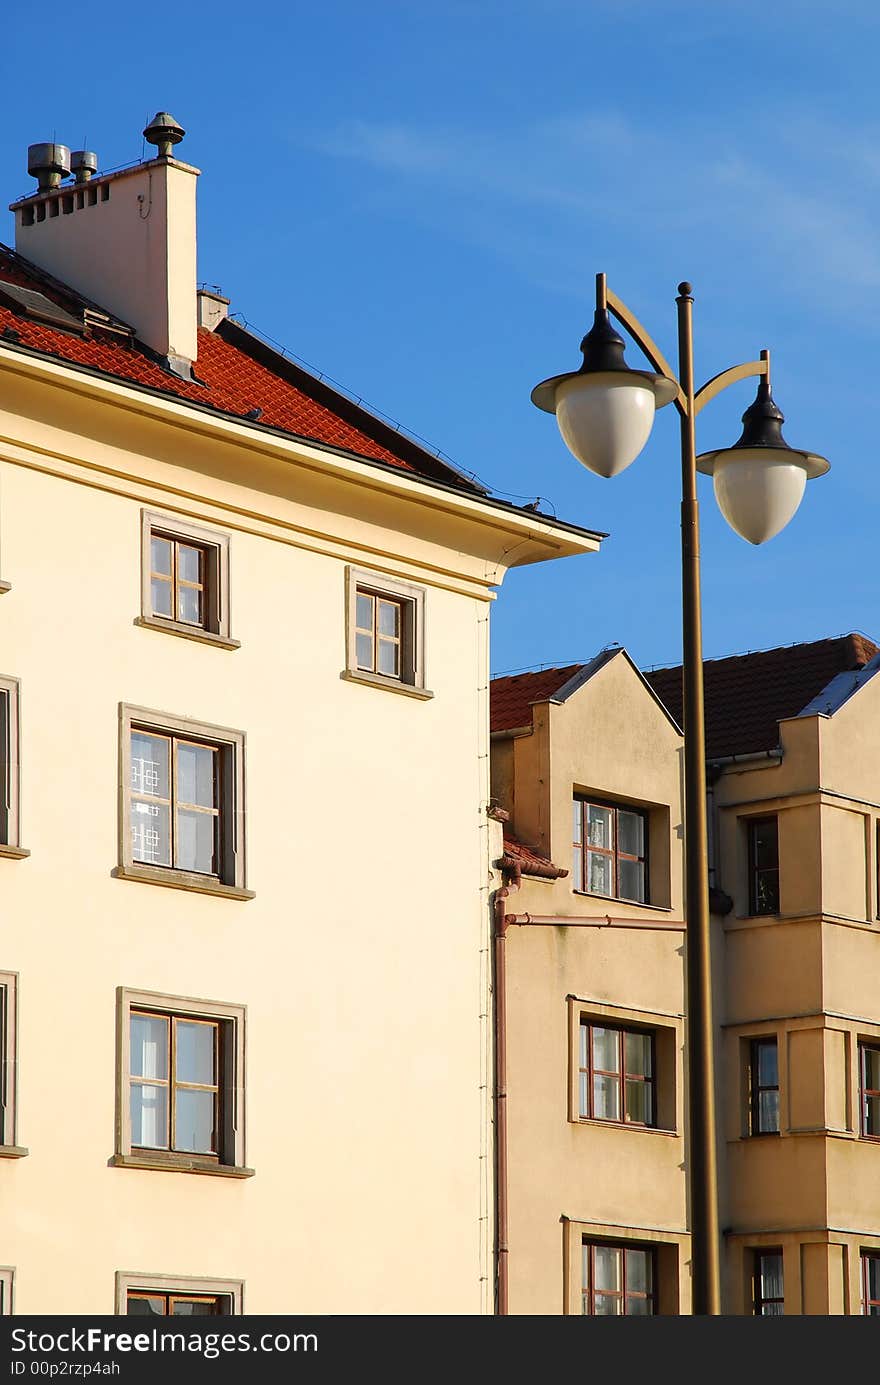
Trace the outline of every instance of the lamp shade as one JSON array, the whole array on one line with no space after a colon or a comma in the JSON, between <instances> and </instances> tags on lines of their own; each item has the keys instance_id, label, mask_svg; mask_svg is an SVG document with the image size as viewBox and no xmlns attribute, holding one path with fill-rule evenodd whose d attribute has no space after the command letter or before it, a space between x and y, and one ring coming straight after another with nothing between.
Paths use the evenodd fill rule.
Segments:
<instances>
[{"instance_id":1,"label":"lamp shade","mask_svg":"<svg viewBox=\"0 0 880 1385\"><path fill-rule=\"evenodd\" d=\"M604 478L617 475L632 463L644 447L651 432L655 411L676 397L677 383L660 374L632 369L624 362L624 341L611 325L606 307L597 307L593 326L580 345L585 359L580 370L551 377L537 385L530 394L533 404L545 411L554 413L565 445L584 466Z\"/></svg>"},{"instance_id":2,"label":"lamp shade","mask_svg":"<svg viewBox=\"0 0 880 1385\"><path fill-rule=\"evenodd\" d=\"M795 514L803 497L807 480L825 474L830 468L828 461L819 455L793 448L783 439L781 428L785 418L771 396L769 381L766 377L760 381L756 399L743 416L743 435L732 447L702 454L696 459L698 471L713 476L716 499L726 520L735 531L752 544L758 545L777 535Z\"/></svg>"}]
</instances>

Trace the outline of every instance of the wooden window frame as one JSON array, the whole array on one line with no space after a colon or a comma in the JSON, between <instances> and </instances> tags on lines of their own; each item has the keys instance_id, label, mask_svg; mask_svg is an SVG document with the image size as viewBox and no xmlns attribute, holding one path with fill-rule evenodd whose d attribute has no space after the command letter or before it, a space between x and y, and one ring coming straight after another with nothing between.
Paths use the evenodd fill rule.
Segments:
<instances>
[{"instance_id":1,"label":"wooden window frame","mask_svg":"<svg viewBox=\"0 0 880 1385\"><path fill-rule=\"evenodd\" d=\"M657 1068L656 1035L652 1029L632 1027L627 1028L617 1023L584 1015L580 1017L578 1039L578 1111L580 1120L600 1121L604 1124L618 1125L640 1129L657 1129ZM595 1114L594 1104L593 1079L597 1075L614 1077L619 1084L621 1118L617 1119ZM595 1068L592 1061L593 1043L593 1030L601 1028L618 1034L618 1047L619 1063L616 1071ZM647 1079L638 1074L629 1074L626 1070L626 1037L630 1034L649 1038L650 1046L651 1077ZM626 1083L637 1080L650 1088L651 1121L636 1121L626 1117ZM585 1113L581 1109L580 1092L581 1078L585 1074L589 1111ZM587 1068L582 1067L580 1062L581 1036L587 1030Z\"/></svg>"},{"instance_id":2,"label":"wooden window frame","mask_svg":"<svg viewBox=\"0 0 880 1385\"><path fill-rule=\"evenodd\" d=\"M425 681L425 621L426 593L424 589L373 571L351 567L346 570L346 665L341 676L346 680L385 688L421 698L431 698L434 694L427 689ZM373 622L375 628L379 599L398 606L400 613L399 654L400 666L399 676L384 674L375 669L359 669L357 659L357 598L359 593L375 599ZM374 665L377 661L376 653L377 645L374 638Z\"/></svg>"},{"instance_id":3,"label":"wooden window frame","mask_svg":"<svg viewBox=\"0 0 880 1385\"><path fill-rule=\"evenodd\" d=\"M166 1021L168 1025L166 1059L168 1075L165 1079L151 1078L129 1072L129 1089L136 1085L160 1088L166 1092L166 1119L167 1149L163 1147L132 1144L132 1150L174 1154L203 1158L213 1163L220 1163L223 1151L225 1106L228 1100L225 1067L226 1049L230 1039L227 1022L209 1017L178 1014L164 1010L132 1008L130 1012L130 1021L135 1016ZM212 1095L212 1150L195 1152L180 1149L177 1144L177 1098L180 1091L209 1091ZM212 1030L212 1061L215 1081L210 1084L199 1084L182 1081L177 1074L178 1039L177 1028L180 1023L201 1025Z\"/></svg>"},{"instance_id":4,"label":"wooden window frame","mask_svg":"<svg viewBox=\"0 0 880 1385\"><path fill-rule=\"evenodd\" d=\"M575 892L603 899L612 899L638 906L651 906L651 889L649 851L650 841L650 812L640 805L624 802L617 802L575 794L572 807L578 811L580 840L574 839L572 843L573 876L573 888ZM613 813L613 849L589 846L587 840L588 814L590 807ZM619 815L621 811L641 818L643 827L644 853L641 857L619 850ZM588 889L588 857L590 852L609 857L612 863L613 893L607 895ZM644 899L633 899L620 894L620 860L643 864ZM580 852L580 864L578 869L576 855Z\"/></svg>"},{"instance_id":5,"label":"wooden window frame","mask_svg":"<svg viewBox=\"0 0 880 1385\"><path fill-rule=\"evenodd\" d=\"M748 866L748 897L749 917L775 917L779 915L781 902L779 856L778 814L768 814L746 819ZM776 867L757 867L755 835L758 828L770 822L774 824L776 832ZM775 873L776 879L776 906L774 910L758 908L757 876L759 869L762 874Z\"/></svg>"},{"instance_id":6,"label":"wooden window frame","mask_svg":"<svg viewBox=\"0 0 880 1385\"><path fill-rule=\"evenodd\" d=\"M119 856L114 876L244 900L254 898L254 893L246 887L245 799L245 733L239 731L126 704L119 704ZM218 850L217 873L212 875L180 869L174 866L135 861L131 837L131 807L133 796L131 781L131 736L136 729L154 735L207 746L219 752L218 769Z\"/></svg>"},{"instance_id":7,"label":"wooden window frame","mask_svg":"<svg viewBox=\"0 0 880 1385\"><path fill-rule=\"evenodd\" d=\"M656 1246L634 1242L612 1242L597 1240L584 1236L582 1240L581 1309L582 1315L597 1316L595 1312L595 1253L597 1249L612 1250L621 1253L621 1291L617 1293L612 1291L599 1291L602 1297L621 1299L623 1309L621 1316L635 1316L627 1313L627 1302L635 1299L651 1302L651 1313L638 1316L658 1316L658 1259ZM647 1256L651 1267L651 1293L628 1293L626 1287L626 1257L634 1253ZM584 1282L587 1277L583 1272L589 1258L589 1284ZM589 1302L589 1312L584 1306Z\"/></svg>"},{"instance_id":8,"label":"wooden window frame","mask_svg":"<svg viewBox=\"0 0 880 1385\"><path fill-rule=\"evenodd\" d=\"M874 1298L869 1297L869 1262L876 1261L880 1266L880 1250L869 1250L861 1249L860 1254L861 1306L861 1314L865 1316L880 1316L880 1297ZM872 1313L870 1309L874 1309L877 1311Z\"/></svg>"},{"instance_id":9,"label":"wooden window frame","mask_svg":"<svg viewBox=\"0 0 880 1385\"><path fill-rule=\"evenodd\" d=\"M755 1035L748 1039L748 1081L749 1133L750 1137L760 1137L781 1134L781 1092L779 1068L779 1040L777 1035ZM762 1084L759 1080L760 1066L759 1049L762 1044L773 1044L776 1050L777 1064L777 1079L775 1084ZM764 1092L777 1092L777 1127L773 1130L761 1130L760 1097Z\"/></svg>"},{"instance_id":10,"label":"wooden window frame","mask_svg":"<svg viewBox=\"0 0 880 1385\"><path fill-rule=\"evenodd\" d=\"M118 987L117 994L116 1149L112 1162L116 1166L160 1169L180 1172L217 1174L229 1177L249 1177L254 1172L246 1166L245 1119L246 1061L246 1006ZM132 1080L130 1030L132 1012L175 1018L213 1021L222 1027L218 1093L219 1128L216 1153L210 1155L134 1146L132 1142L130 1092Z\"/></svg>"},{"instance_id":11,"label":"wooden window frame","mask_svg":"<svg viewBox=\"0 0 880 1385\"><path fill-rule=\"evenodd\" d=\"M29 1151L17 1144L18 1064L18 974L13 972L0 972L0 1157L13 1158L25 1156Z\"/></svg>"},{"instance_id":12,"label":"wooden window frame","mask_svg":"<svg viewBox=\"0 0 880 1385\"><path fill-rule=\"evenodd\" d=\"M21 739L20 712L20 679L0 674L0 857L15 859L27 857L30 853L21 846L20 791Z\"/></svg>"},{"instance_id":13,"label":"wooden window frame","mask_svg":"<svg viewBox=\"0 0 880 1385\"><path fill-rule=\"evenodd\" d=\"M230 545L229 535L174 517L142 509L141 516L141 613L134 623L139 625L230 649L240 648L240 641L232 638L230 632L230 603L229 599ZM172 607L176 615L168 617L153 612L151 582L152 574L151 541L154 536L171 541L175 555L179 544L199 549L203 555L203 618L200 624L177 619L177 585L172 564Z\"/></svg>"},{"instance_id":14,"label":"wooden window frame","mask_svg":"<svg viewBox=\"0 0 880 1385\"><path fill-rule=\"evenodd\" d=\"M880 1055L880 1039L870 1040L860 1039L858 1043L859 1093L859 1131L861 1138L874 1141L880 1139L880 1131L876 1134L869 1133L867 1129L867 1116L866 1103L868 1097L880 1097L880 1088L867 1088L867 1064L866 1057L868 1049Z\"/></svg>"},{"instance_id":15,"label":"wooden window frame","mask_svg":"<svg viewBox=\"0 0 880 1385\"><path fill-rule=\"evenodd\" d=\"M115 1279L115 1315L126 1316L129 1295L141 1295L150 1297L207 1298L219 1298L226 1301L228 1316L242 1316L244 1311L244 1280L201 1278L163 1274L116 1271Z\"/></svg>"},{"instance_id":16,"label":"wooden window frame","mask_svg":"<svg viewBox=\"0 0 880 1385\"><path fill-rule=\"evenodd\" d=\"M782 1305L784 1316L784 1285L785 1281L784 1270L784 1252L781 1246L763 1246L752 1251L752 1263L753 1285L752 1298L753 1316L780 1316L775 1314L769 1315L763 1313L764 1305L778 1303ZM782 1275L783 1293L781 1297L765 1297L762 1291L762 1259L771 1256L779 1256L782 1263Z\"/></svg>"},{"instance_id":17,"label":"wooden window frame","mask_svg":"<svg viewBox=\"0 0 880 1385\"><path fill-rule=\"evenodd\" d=\"M14 1286L15 1272L13 1267L0 1266L0 1316L12 1316L14 1305Z\"/></svg>"}]
</instances>

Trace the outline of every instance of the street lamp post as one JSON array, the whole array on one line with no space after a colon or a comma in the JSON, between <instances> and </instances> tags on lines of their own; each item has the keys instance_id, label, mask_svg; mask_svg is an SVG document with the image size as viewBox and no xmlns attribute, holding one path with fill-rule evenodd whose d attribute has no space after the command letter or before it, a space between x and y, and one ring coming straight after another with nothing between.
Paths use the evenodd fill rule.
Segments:
<instances>
[{"instance_id":1,"label":"street lamp post","mask_svg":"<svg viewBox=\"0 0 880 1385\"><path fill-rule=\"evenodd\" d=\"M713 475L716 498L730 526L754 545L776 535L795 514L808 480L830 469L825 458L789 447L781 435L783 416L771 397L769 354L726 370L694 391L691 284L681 283L677 299L679 363L678 378L638 320L607 287L604 273L598 275L595 323L580 345L585 359L579 370L552 377L536 386L530 397L538 408L555 413L562 437L572 454L589 469L606 478L620 473L638 456L647 441L656 409L674 401L680 416L682 484L681 513L684 747L685 751L685 854L689 1143L693 1314L720 1315L720 1256L715 1115L714 1042L712 1009L706 801L706 774L700 578L699 516L696 471ZM757 398L743 416L743 434L733 446L696 456L695 420L702 407L725 388L752 375L759 377ZM623 360L625 344L610 322L609 310L627 330L653 367L653 372L630 369Z\"/></svg>"}]
</instances>

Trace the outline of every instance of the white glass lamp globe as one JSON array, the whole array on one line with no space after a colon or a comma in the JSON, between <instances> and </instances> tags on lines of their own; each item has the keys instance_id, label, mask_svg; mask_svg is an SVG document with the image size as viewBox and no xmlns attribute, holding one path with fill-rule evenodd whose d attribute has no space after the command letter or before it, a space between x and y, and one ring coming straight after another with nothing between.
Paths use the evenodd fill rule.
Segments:
<instances>
[{"instance_id":1,"label":"white glass lamp globe","mask_svg":"<svg viewBox=\"0 0 880 1385\"><path fill-rule=\"evenodd\" d=\"M807 480L823 475L831 468L829 462L819 455L793 448L783 438L781 429L784 417L771 397L769 381L766 377L759 383L756 400L743 415L743 434L734 446L699 455L696 462L698 471L713 476L715 495L723 515L735 532L756 546L775 536L785 527L797 511L803 497Z\"/></svg>"}]
</instances>

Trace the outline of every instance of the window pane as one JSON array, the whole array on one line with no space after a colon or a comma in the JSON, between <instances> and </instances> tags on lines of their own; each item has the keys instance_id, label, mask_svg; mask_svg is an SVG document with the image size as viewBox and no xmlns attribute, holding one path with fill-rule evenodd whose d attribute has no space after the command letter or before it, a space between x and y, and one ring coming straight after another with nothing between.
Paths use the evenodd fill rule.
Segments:
<instances>
[{"instance_id":1,"label":"window pane","mask_svg":"<svg viewBox=\"0 0 880 1385\"><path fill-rule=\"evenodd\" d=\"M636 1293L647 1294L652 1292L652 1258L650 1252L639 1250L632 1250L628 1249L626 1253L626 1289L628 1293Z\"/></svg>"},{"instance_id":2,"label":"window pane","mask_svg":"<svg viewBox=\"0 0 880 1385\"><path fill-rule=\"evenodd\" d=\"M177 1019L175 1023L176 1053L176 1081L211 1086L215 1081L215 1025Z\"/></svg>"},{"instance_id":3,"label":"window pane","mask_svg":"<svg viewBox=\"0 0 880 1385\"><path fill-rule=\"evenodd\" d=\"M653 1304L652 1297L632 1297L627 1299L626 1306L626 1315L653 1315Z\"/></svg>"},{"instance_id":4,"label":"window pane","mask_svg":"<svg viewBox=\"0 0 880 1385\"><path fill-rule=\"evenodd\" d=\"M625 1045L625 1067L627 1074L634 1076L640 1075L647 1077L651 1076L652 1039L650 1034L637 1032L627 1032L624 1037Z\"/></svg>"},{"instance_id":5,"label":"window pane","mask_svg":"<svg viewBox=\"0 0 880 1385\"><path fill-rule=\"evenodd\" d=\"M587 887L590 892L611 897L613 893L613 881L612 858L609 856L588 852L588 883Z\"/></svg>"},{"instance_id":6,"label":"window pane","mask_svg":"<svg viewBox=\"0 0 880 1385\"><path fill-rule=\"evenodd\" d=\"M872 1300L880 1300L880 1256L864 1256L866 1269L868 1292L868 1298Z\"/></svg>"},{"instance_id":7,"label":"window pane","mask_svg":"<svg viewBox=\"0 0 880 1385\"><path fill-rule=\"evenodd\" d=\"M153 614L169 618L173 617L172 602L172 586L170 580L166 581L154 576L151 580L151 605Z\"/></svg>"},{"instance_id":8,"label":"window pane","mask_svg":"<svg viewBox=\"0 0 880 1385\"><path fill-rule=\"evenodd\" d=\"M186 582L202 582L202 550L191 545L179 544L178 549L178 578Z\"/></svg>"},{"instance_id":9,"label":"window pane","mask_svg":"<svg viewBox=\"0 0 880 1385\"><path fill-rule=\"evenodd\" d=\"M865 1098L865 1119L864 1134L872 1136L880 1136L880 1096L873 1096Z\"/></svg>"},{"instance_id":10,"label":"window pane","mask_svg":"<svg viewBox=\"0 0 880 1385\"><path fill-rule=\"evenodd\" d=\"M774 1253L770 1254L761 1254L759 1258L761 1295L762 1299L783 1298L783 1257L781 1253Z\"/></svg>"},{"instance_id":11,"label":"window pane","mask_svg":"<svg viewBox=\"0 0 880 1385\"><path fill-rule=\"evenodd\" d=\"M756 871L755 882L755 908L757 914L775 914L779 912L779 885L778 872L774 870Z\"/></svg>"},{"instance_id":12,"label":"window pane","mask_svg":"<svg viewBox=\"0 0 880 1385\"><path fill-rule=\"evenodd\" d=\"M398 644L381 639L378 643L378 671L384 674L396 677L399 673L399 658L400 648Z\"/></svg>"},{"instance_id":13,"label":"window pane","mask_svg":"<svg viewBox=\"0 0 880 1385\"><path fill-rule=\"evenodd\" d=\"M645 886L645 868L643 863L619 859L619 896L624 899L644 902L646 897Z\"/></svg>"},{"instance_id":14,"label":"window pane","mask_svg":"<svg viewBox=\"0 0 880 1385\"><path fill-rule=\"evenodd\" d=\"M753 857L755 867L759 869L767 867L778 868L777 827L776 819L769 819L752 825L753 841Z\"/></svg>"},{"instance_id":15,"label":"window pane","mask_svg":"<svg viewBox=\"0 0 880 1385\"><path fill-rule=\"evenodd\" d=\"M356 599L356 627L362 630L372 631L373 623L373 598L359 592Z\"/></svg>"},{"instance_id":16,"label":"window pane","mask_svg":"<svg viewBox=\"0 0 880 1385\"><path fill-rule=\"evenodd\" d=\"M573 802L573 834L572 839L574 843L581 843L582 839L582 804L578 801Z\"/></svg>"},{"instance_id":17,"label":"window pane","mask_svg":"<svg viewBox=\"0 0 880 1385\"><path fill-rule=\"evenodd\" d=\"M621 809L618 814L618 848L622 853L643 857L645 853L644 848L644 820L643 815Z\"/></svg>"},{"instance_id":18,"label":"window pane","mask_svg":"<svg viewBox=\"0 0 880 1385\"><path fill-rule=\"evenodd\" d=\"M132 858L136 861L167 866L171 864L170 819L170 810L168 806L135 800L131 804Z\"/></svg>"},{"instance_id":19,"label":"window pane","mask_svg":"<svg viewBox=\"0 0 880 1385\"><path fill-rule=\"evenodd\" d=\"M165 1298L161 1296L153 1297L135 1297L130 1295L127 1299L126 1315L165 1315Z\"/></svg>"},{"instance_id":20,"label":"window pane","mask_svg":"<svg viewBox=\"0 0 880 1385\"><path fill-rule=\"evenodd\" d=\"M214 1111L215 1099L213 1093L180 1088L176 1092L175 1133L175 1149L182 1152L214 1153Z\"/></svg>"},{"instance_id":21,"label":"window pane","mask_svg":"<svg viewBox=\"0 0 880 1385\"><path fill-rule=\"evenodd\" d=\"M579 890L583 889L582 870L582 851L580 847L574 847L572 857L572 880L574 889Z\"/></svg>"},{"instance_id":22,"label":"window pane","mask_svg":"<svg viewBox=\"0 0 880 1385\"><path fill-rule=\"evenodd\" d=\"M583 1072L579 1074L579 1114L583 1117L589 1117L588 1092L588 1086L589 1078L587 1073Z\"/></svg>"},{"instance_id":23,"label":"window pane","mask_svg":"<svg viewBox=\"0 0 880 1385\"><path fill-rule=\"evenodd\" d=\"M586 1068L588 1064L589 1028L587 1024L581 1023L579 1027L579 1067Z\"/></svg>"},{"instance_id":24,"label":"window pane","mask_svg":"<svg viewBox=\"0 0 880 1385\"><path fill-rule=\"evenodd\" d=\"M209 807L215 807L215 767L217 752L210 747L185 743L177 743L177 769L178 773L177 796L179 802Z\"/></svg>"},{"instance_id":25,"label":"window pane","mask_svg":"<svg viewBox=\"0 0 880 1385\"><path fill-rule=\"evenodd\" d=\"M132 1012L130 1019L130 1071L132 1076L168 1080L168 1032L169 1020L165 1017L148 1015Z\"/></svg>"},{"instance_id":26,"label":"window pane","mask_svg":"<svg viewBox=\"0 0 880 1385\"><path fill-rule=\"evenodd\" d=\"M779 1131L779 1091L769 1091L759 1093L759 1105L758 1116L760 1133L773 1133Z\"/></svg>"},{"instance_id":27,"label":"window pane","mask_svg":"<svg viewBox=\"0 0 880 1385\"><path fill-rule=\"evenodd\" d=\"M178 610L177 619L183 622L200 625L203 621L202 608L202 601L203 593L197 588L182 586L178 588Z\"/></svg>"},{"instance_id":28,"label":"window pane","mask_svg":"<svg viewBox=\"0 0 880 1385\"><path fill-rule=\"evenodd\" d=\"M621 1273L622 1269L622 1253L619 1248L599 1245L594 1247L594 1266L595 1282L594 1287L598 1292L602 1290L620 1292L622 1291Z\"/></svg>"},{"instance_id":29,"label":"window pane","mask_svg":"<svg viewBox=\"0 0 880 1385\"><path fill-rule=\"evenodd\" d=\"M588 811L587 835L589 844L610 850L613 846L613 815L612 810L590 805Z\"/></svg>"},{"instance_id":30,"label":"window pane","mask_svg":"<svg viewBox=\"0 0 880 1385\"><path fill-rule=\"evenodd\" d=\"M620 1034L618 1030L595 1026L592 1031L593 1041L593 1065L595 1069L614 1072L618 1071L620 1066L619 1045Z\"/></svg>"},{"instance_id":31,"label":"window pane","mask_svg":"<svg viewBox=\"0 0 880 1385\"><path fill-rule=\"evenodd\" d=\"M880 1091L880 1048L871 1048L865 1047L863 1050L864 1058L865 1089Z\"/></svg>"},{"instance_id":32,"label":"window pane","mask_svg":"<svg viewBox=\"0 0 880 1385\"><path fill-rule=\"evenodd\" d=\"M653 1117L651 1096L653 1091L649 1082L627 1080L625 1085L626 1119L632 1122L647 1125L651 1124Z\"/></svg>"},{"instance_id":33,"label":"window pane","mask_svg":"<svg viewBox=\"0 0 880 1385\"><path fill-rule=\"evenodd\" d=\"M172 1301L171 1314L178 1316L194 1316L220 1315L220 1305L218 1299L200 1299L202 1300L174 1298Z\"/></svg>"},{"instance_id":34,"label":"window pane","mask_svg":"<svg viewBox=\"0 0 880 1385\"><path fill-rule=\"evenodd\" d=\"M781 1302L764 1302L761 1307L761 1316L784 1316L784 1304Z\"/></svg>"},{"instance_id":35,"label":"window pane","mask_svg":"<svg viewBox=\"0 0 880 1385\"><path fill-rule=\"evenodd\" d=\"M130 1108L131 1116L131 1138L133 1146L158 1149L168 1148L168 1088L143 1084L135 1082L131 1086Z\"/></svg>"},{"instance_id":36,"label":"window pane","mask_svg":"<svg viewBox=\"0 0 880 1385\"><path fill-rule=\"evenodd\" d=\"M623 1315L623 1301L622 1297L596 1293L594 1297L594 1314L598 1316L613 1315Z\"/></svg>"},{"instance_id":37,"label":"window pane","mask_svg":"<svg viewBox=\"0 0 880 1385\"><path fill-rule=\"evenodd\" d=\"M144 731L134 730L131 736L131 787L136 793L169 799L169 742L167 738L156 736Z\"/></svg>"},{"instance_id":38,"label":"window pane","mask_svg":"<svg viewBox=\"0 0 880 1385\"><path fill-rule=\"evenodd\" d=\"M380 600L378 604L378 630L381 635L391 636L399 638L400 632L400 606L396 603Z\"/></svg>"},{"instance_id":39,"label":"window pane","mask_svg":"<svg viewBox=\"0 0 880 1385\"><path fill-rule=\"evenodd\" d=\"M757 1060L758 1082L760 1086L778 1086L778 1046L776 1040L773 1041L761 1041L756 1045L757 1053Z\"/></svg>"},{"instance_id":40,"label":"window pane","mask_svg":"<svg viewBox=\"0 0 880 1385\"><path fill-rule=\"evenodd\" d=\"M620 1121L620 1083L618 1078L604 1076L593 1076L593 1112L595 1119Z\"/></svg>"},{"instance_id":41,"label":"window pane","mask_svg":"<svg viewBox=\"0 0 880 1385\"><path fill-rule=\"evenodd\" d=\"M216 873L216 827L219 819L211 813L179 809L177 817L177 858L175 864L178 869L211 875Z\"/></svg>"},{"instance_id":42,"label":"window pane","mask_svg":"<svg viewBox=\"0 0 880 1385\"><path fill-rule=\"evenodd\" d=\"M170 578L172 570L171 555L172 546L170 541L153 535L151 541L151 568L152 572L165 575Z\"/></svg>"},{"instance_id":43,"label":"window pane","mask_svg":"<svg viewBox=\"0 0 880 1385\"><path fill-rule=\"evenodd\" d=\"M370 635L358 633L356 637L356 659L358 668L372 671L373 667L373 641Z\"/></svg>"}]
</instances>

